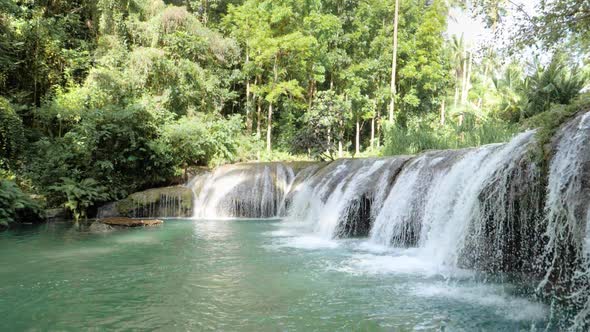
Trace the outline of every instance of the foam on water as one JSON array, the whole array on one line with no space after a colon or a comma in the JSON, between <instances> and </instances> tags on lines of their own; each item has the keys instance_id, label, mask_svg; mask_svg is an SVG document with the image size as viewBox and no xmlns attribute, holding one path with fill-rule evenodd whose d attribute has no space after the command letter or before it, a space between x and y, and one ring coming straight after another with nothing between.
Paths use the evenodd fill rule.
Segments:
<instances>
[{"instance_id":1,"label":"foam on water","mask_svg":"<svg viewBox=\"0 0 590 332\"><path fill-rule=\"evenodd\" d=\"M546 305L508 294L504 288L500 286L482 285L462 285L455 283L439 282L434 284L430 283L421 283L412 288L412 293L418 296L430 298L442 297L492 309L500 316L517 321L522 321L541 320L547 317L549 311Z\"/></svg>"},{"instance_id":2,"label":"foam on water","mask_svg":"<svg viewBox=\"0 0 590 332\"><path fill-rule=\"evenodd\" d=\"M369 253L355 254L350 258L344 261L341 265L334 268L335 270L356 275L361 275L366 274L373 275L397 273L398 274L417 274L423 276L433 276L437 274L436 267L430 264L419 257L411 250L398 252L394 254L373 254Z\"/></svg>"}]
</instances>

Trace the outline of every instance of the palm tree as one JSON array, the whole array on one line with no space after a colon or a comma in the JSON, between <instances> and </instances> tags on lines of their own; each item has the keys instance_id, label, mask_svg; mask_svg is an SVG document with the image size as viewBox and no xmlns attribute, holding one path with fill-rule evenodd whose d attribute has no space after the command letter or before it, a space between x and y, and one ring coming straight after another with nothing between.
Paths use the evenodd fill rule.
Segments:
<instances>
[{"instance_id":1,"label":"palm tree","mask_svg":"<svg viewBox=\"0 0 590 332\"><path fill-rule=\"evenodd\" d=\"M585 84L585 77L578 73L577 67L569 68L564 58L561 54L555 54L548 65L543 66L536 56L529 65L532 74L525 79L524 86L527 97L523 116L528 117L549 110L552 103L565 104L569 104L573 98L577 96Z\"/></svg>"},{"instance_id":2,"label":"palm tree","mask_svg":"<svg viewBox=\"0 0 590 332\"><path fill-rule=\"evenodd\" d=\"M463 34L459 37L453 35L451 39L450 47L451 53L451 59L454 70L456 80L455 85L454 106L457 107L459 98L459 90L460 82L462 78L463 74L463 65L465 48Z\"/></svg>"},{"instance_id":3,"label":"palm tree","mask_svg":"<svg viewBox=\"0 0 590 332\"><path fill-rule=\"evenodd\" d=\"M523 96L525 91L525 84L522 72L518 64L511 64L506 69L501 77L497 77L492 79L495 88L501 100L500 109L501 107L500 113L503 114L515 122L522 118L525 105Z\"/></svg>"},{"instance_id":4,"label":"palm tree","mask_svg":"<svg viewBox=\"0 0 590 332\"><path fill-rule=\"evenodd\" d=\"M472 62L472 51L467 50L463 36L458 37L454 35L451 40L451 58L455 71L456 82L455 87L454 105L456 109L459 106L463 109L467 104L467 100L470 87ZM459 125L463 124L464 112L462 109L459 114ZM461 87L461 92L459 97L459 87ZM460 106L458 103L460 99Z\"/></svg>"}]
</instances>

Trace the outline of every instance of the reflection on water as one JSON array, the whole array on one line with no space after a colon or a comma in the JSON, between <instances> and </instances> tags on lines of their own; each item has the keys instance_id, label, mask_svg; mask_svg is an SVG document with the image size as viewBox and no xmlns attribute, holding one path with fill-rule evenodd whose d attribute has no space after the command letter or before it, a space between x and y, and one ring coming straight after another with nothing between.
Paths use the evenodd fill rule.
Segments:
<instances>
[{"instance_id":1,"label":"reflection on water","mask_svg":"<svg viewBox=\"0 0 590 332\"><path fill-rule=\"evenodd\" d=\"M444 327L448 330L528 330L533 323L541 327L548 311L545 306L513 295L510 285L475 284L467 270L464 277L448 280L433 271L410 250L387 249L359 240L321 240L280 229L276 221L262 220L237 221L223 220L210 221L170 220L158 228L121 230L105 234L96 234L71 228L64 223L0 233L0 310L3 324L0 329L8 331L45 329L78 331L92 327L97 329L138 330L152 329L173 330L239 330L262 331L291 330L437 330Z\"/></svg>"}]
</instances>

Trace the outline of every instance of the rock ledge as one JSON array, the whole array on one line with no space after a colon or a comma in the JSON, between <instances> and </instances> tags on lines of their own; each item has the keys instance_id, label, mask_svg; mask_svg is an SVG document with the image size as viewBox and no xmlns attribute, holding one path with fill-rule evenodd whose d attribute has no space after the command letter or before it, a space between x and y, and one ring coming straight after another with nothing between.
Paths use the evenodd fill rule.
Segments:
<instances>
[{"instance_id":1,"label":"rock ledge","mask_svg":"<svg viewBox=\"0 0 590 332\"><path fill-rule=\"evenodd\" d=\"M98 221L107 225L113 226L136 227L152 226L159 225L163 223L163 221L158 219L135 219L124 217L114 217L110 218L106 218L98 220Z\"/></svg>"}]
</instances>

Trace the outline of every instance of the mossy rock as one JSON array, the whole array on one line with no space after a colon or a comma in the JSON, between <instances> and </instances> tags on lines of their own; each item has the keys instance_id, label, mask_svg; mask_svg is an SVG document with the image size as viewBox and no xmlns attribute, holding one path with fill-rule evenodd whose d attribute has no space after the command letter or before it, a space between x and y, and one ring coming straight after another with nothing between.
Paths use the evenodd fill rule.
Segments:
<instances>
[{"instance_id":1,"label":"mossy rock","mask_svg":"<svg viewBox=\"0 0 590 332\"><path fill-rule=\"evenodd\" d=\"M152 217L188 217L192 215L193 205L193 193L191 189L181 186L174 186L170 187L155 188L131 194L125 199L105 205L99 209L98 218L114 217L135 217L139 218Z\"/></svg>"}]
</instances>

